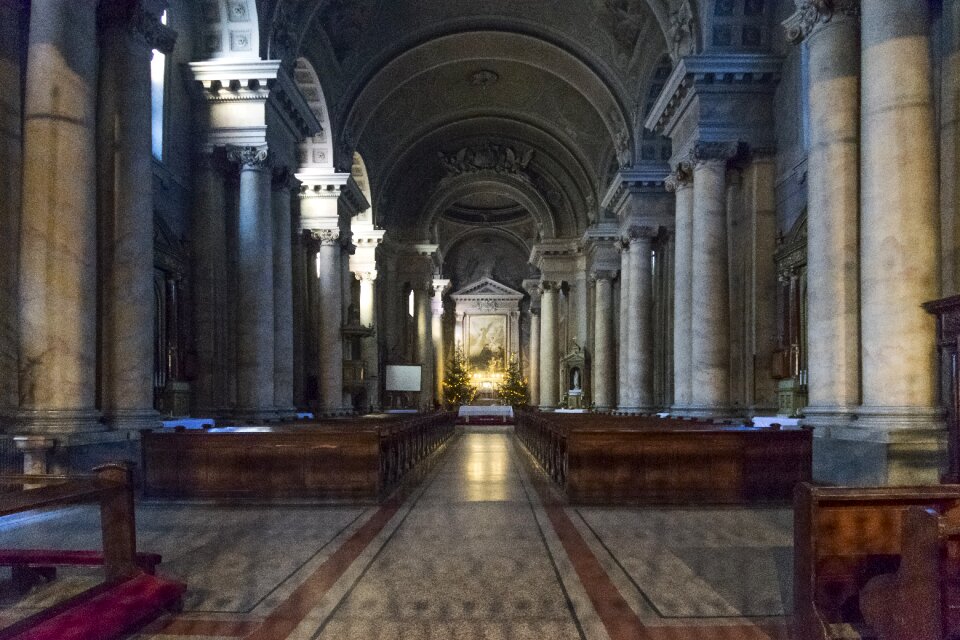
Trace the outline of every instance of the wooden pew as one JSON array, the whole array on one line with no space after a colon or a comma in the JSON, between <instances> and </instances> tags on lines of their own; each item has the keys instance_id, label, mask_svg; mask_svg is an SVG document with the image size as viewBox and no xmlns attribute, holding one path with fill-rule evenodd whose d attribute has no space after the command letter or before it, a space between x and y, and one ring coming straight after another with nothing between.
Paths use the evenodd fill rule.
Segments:
<instances>
[{"instance_id":1,"label":"wooden pew","mask_svg":"<svg viewBox=\"0 0 960 640\"><path fill-rule=\"evenodd\" d=\"M953 519L960 516L960 485L909 487L817 487L804 483L797 486L794 498L794 633L796 640L826 640L835 637L835 631L845 624L863 628L864 620L860 609L858 594L872 577L897 571L905 547L903 533L904 516L911 507L927 508Z\"/></svg>"},{"instance_id":2,"label":"wooden pew","mask_svg":"<svg viewBox=\"0 0 960 640\"><path fill-rule=\"evenodd\" d=\"M85 556L83 551L73 559L102 561L106 580L103 584L17 622L0 631L0 640L45 640L64 638L75 640L113 640L127 636L166 611L179 610L186 585L145 573L137 566L132 471L127 463L98 466L94 476L73 477L46 475L0 476L0 516L38 509L47 509L92 502L100 505L103 553ZM41 560L57 560L51 556Z\"/></svg>"},{"instance_id":3,"label":"wooden pew","mask_svg":"<svg viewBox=\"0 0 960 640\"><path fill-rule=\"evenodd\" d=\"M911 507L904 513L902 529L903 550L899 567L895 574L886 574L872 578L860 592L860 606L868 626L876 633L879 640L946 640L960 636L960 509L942 515L934 509L922 507Z\"/></svg>"},{"instance_id":4,"label":"wooden pew","mask_svg":"<svg viewBox=\"0 0 960 640\"><path fill-rule=\"evenodd\" d=\"M520 411L517 415L515 434L572 502L598 504L734 504L764 502L788 502L792 497L794 484L810 479L812 463L812 432L808 429L782 429L727 426L701 420L683 420L645 416L598 416L579 414L554 414Z\"/></svg>"},{"instance_id":5,"label":"wooden pew","mask_svg":"<svg viewBox=\"0 0 960 640\"><path fill-rule=\"evenodd\" d=\"M374 418L341 418L244 430L170 431L150 431L143 434L143 449L145 494L152 497L239 499L302 498L375 500L383 497L412 469L454 433L455 414L447 411L423 415Z\"/></svg>"}]
</instances>

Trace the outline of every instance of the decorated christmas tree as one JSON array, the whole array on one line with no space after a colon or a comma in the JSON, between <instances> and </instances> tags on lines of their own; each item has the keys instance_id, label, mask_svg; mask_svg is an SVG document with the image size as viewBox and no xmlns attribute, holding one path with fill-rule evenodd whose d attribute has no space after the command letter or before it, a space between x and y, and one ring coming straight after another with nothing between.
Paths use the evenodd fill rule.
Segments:
<instances>
[{"instance_id":1,"label":"decorated christmas tree","mask_svg":"<svg viewBox=\"0 0 960 640\"><path fill-rule=\"evenodd\" d=\"M528 392L528 387L527 382L523 375L518 358L515 357L510 360L506 370L504 379L498 388L498 392L501 399L504 403L515 407L527 404Z\"/></svg>"},{"instance_id":2,"label":"decorated christmas tree","mask_svg":"<svg viewBox=\"0 0 960 640\"><path fill-rule=\"evenodd\" d=\"M470 375L462 348L458 347L453 353L451 361L444 377L443 386L445 400L447 404L454 407L464 404L469 404L475 397L477 390L472 384Z\"/></svg>"}]
</instances>

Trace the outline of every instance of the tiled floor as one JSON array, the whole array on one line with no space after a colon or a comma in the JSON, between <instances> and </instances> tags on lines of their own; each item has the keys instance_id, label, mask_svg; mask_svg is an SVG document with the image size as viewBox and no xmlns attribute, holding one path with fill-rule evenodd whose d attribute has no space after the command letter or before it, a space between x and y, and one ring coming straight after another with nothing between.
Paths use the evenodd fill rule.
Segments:
<instances>
[{"instance_id":1,"label":"tiled floor","mask_svg":"<svg viewBox=\"0 0 960 640\"><path fill-rule=\"evenodd\" d=\"M379 507L272 506L255 508L147 503L138 507L139 547L165 555L160 570L189 584L184 613L156 622L136 640L206 640L247 637L253 640L315 640L456 638L483 639L747 639L786 638L784 614L790 613L791 519L788 509L665 509L575 508L563 505L523 450L507 433L467 433L453 440L407 488ZM97 512L76 508L56 518L0 522L0 546L97 546ZM8 618L54 598L63 587L92 577L64 574L64 578L18 602L6 599Z\"/></svg>"}]
</instances>

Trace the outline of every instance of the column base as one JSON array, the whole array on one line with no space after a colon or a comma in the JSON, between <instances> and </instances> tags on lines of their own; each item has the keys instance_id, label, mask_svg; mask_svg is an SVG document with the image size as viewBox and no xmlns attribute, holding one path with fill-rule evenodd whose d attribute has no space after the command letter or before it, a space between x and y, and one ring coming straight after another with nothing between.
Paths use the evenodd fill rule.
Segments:
<instances>
[{"instance_id":1,"label":"column base","mask_svg":"<svg viewBox=\"0 0 960 640\"><path fill-rule=\"evenodd\" d=\"M274 414L274 419L282 421L297 419L296 418L298 412L296 408L292 406L275 409Z\"/></svg>"},{"instance_id":2,"label":"column base","mask_svg":"<svg viewBox=\"0 0 960 640\"><path fill-rule=\"evenodd\" d=\"M858 406L849 406L838 405L834 406L809 406L802 409L801 425L813 427L815 436L822 437L829 437L832 429L849 428L857 419Z\"/></svg>"},{"instance_id":3,"label":"column base","mask_svg":"<svg viewBox=\"0 0 960 640\"><path fill-rule=\"evenodd\" d=\"M101 412L93 409L72 410L68 409L22 409L17 412L15 422L17 431L27 434L55 434L88 433L108 430L101 420Z\"/></svg>"},{"instance_id":4,"label":"column base","mask_svg":"<svg viewBox=\"0 0 960 640\"><path fill-rule=\"evenodd\" d=\"M884 485L917 485L938 484L946 468L948 435L943 423L942 411L928 407L860 407L857 411L857 418L846 425L822 428L814 433L814 481L855 486Z\"/></svg>"},{"instance_id":5,"label":"column base","mask_svg":"<svg viewBox=\"0 0 960 640\"><path fill-rule=\"evenodd\" d=\"M159 412L152 409L143 409L121 410L113 411L104 414L104 423L114 430L132 430L153 429L161 427L162 418Z\"/></svg>"},{"instance_id":6,"label":"column base","mask_svg":"<svg viewBox=\"0 0 960 640\"><path fill-rule=\"evenodd\" d=\"M234 409L230 416L232 420L236 422L259 423L274 421L277 419L277 410L272 407L267 408Z\"/></svg>"},{"instance_id":7,"label":"column base","mask_svg":"<svg viewBox=\"0 0 960 640\"><path fill-rule=\"evenodd\" d=\"M702 405L689 405L683 408L683 415L696 418L717 419L726 419L742 417L742 412L726 406Z\"/></svg>"},{"instance_id":8,"label":"column base","mask_svg":"<svg viewBox=\"0 0 960 640\"><path fill-rule=\"evenodd\" d=\"M558 406L554 405L539 405L538 408L540 411L547 412L552 412L556 410Z\"/></svg>"}]
</instances>

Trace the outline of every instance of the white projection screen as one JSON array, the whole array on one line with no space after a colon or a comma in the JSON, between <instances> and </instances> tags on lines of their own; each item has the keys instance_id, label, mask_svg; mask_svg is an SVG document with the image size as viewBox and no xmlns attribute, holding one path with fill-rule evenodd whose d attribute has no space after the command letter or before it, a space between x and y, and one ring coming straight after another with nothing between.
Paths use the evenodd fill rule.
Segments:
<instances>
[{"instance_id":1,"label":"white projection screen","mask_svg":"<svg viewBox=\"0 0 960 640\"><path fill-rule=\"evenodd\" d=\"M417 365L386 365L386 391L418 392L421 391L421 366Z\"/></svg>"}]
</instances>

